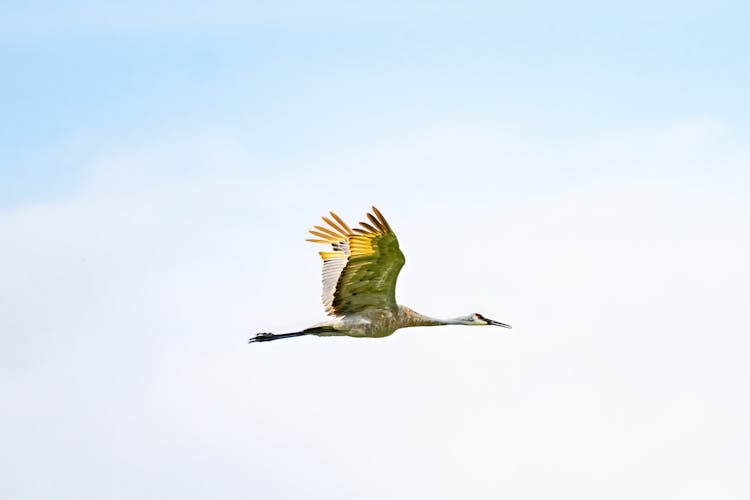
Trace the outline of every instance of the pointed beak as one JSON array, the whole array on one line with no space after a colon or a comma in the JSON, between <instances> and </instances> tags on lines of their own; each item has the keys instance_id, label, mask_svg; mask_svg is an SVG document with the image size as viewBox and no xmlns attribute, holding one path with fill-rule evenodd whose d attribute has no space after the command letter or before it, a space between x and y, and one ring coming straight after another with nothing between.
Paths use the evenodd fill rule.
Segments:
<instances>
[{"instance_id":1,"label":"pointed beak","mask_svg":"<svg viewBox=\"0 0 750 500\"><path fill-rule=\"evenodd\" d=\"M510 325L500 322L485 318L485 321L486 319L488 325L491 325L498 326L510 329L512 328Z\"/></svg>"}]
</instances>

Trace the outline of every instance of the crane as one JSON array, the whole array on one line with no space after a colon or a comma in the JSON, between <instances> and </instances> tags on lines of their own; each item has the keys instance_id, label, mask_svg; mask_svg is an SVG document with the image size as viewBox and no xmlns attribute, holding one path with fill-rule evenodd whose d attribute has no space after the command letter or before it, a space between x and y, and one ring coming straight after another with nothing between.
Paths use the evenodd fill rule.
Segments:
<instances>
[{"instance_id":1,"label":"crane","mask_svg":"<svg viewBox=\"0 0 750 500\"><path fill-rule=\"evenodd\" d=\"M331 218L322 216L326 226L316 225L310 232L315 238L306 240L315 243L331 245L331 250L318 252L323 260L322 281L322 299L326 312L333 319L296 332L277 334L262 332L249 339L249 343L262 342L305 335L365 337L376 338L389 336L400 328L422 326L457 325L485 326L492 325L507 328L512 326L488 318L476 313L449 319L438 319L426 316L397 303L395 297L395 287L398 275L405 261L394 232L379 210L373 206L372 212L366 214L369 222L359 222L360 227L350 228L335 212L330 212Z\"/></svg>"}]
</instances>

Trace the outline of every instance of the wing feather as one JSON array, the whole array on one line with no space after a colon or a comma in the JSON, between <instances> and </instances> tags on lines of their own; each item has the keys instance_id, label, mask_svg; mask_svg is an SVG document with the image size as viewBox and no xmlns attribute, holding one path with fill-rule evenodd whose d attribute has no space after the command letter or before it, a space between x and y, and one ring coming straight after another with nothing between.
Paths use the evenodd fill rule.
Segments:
<instances>
[{"instance_id":1,"label":"wing feather","mask_svg":"<svg viewBox=\"0 0 750 500\"><path fill-rule=\"evenodd\" d=\"M374 216L370 213L367 213L367 216L371 223L376 227L379 232L385 233L386 229L380 221Z\"/></svg>"},{"instance_id":2,"label":"wing feather","mask_svg":"<svg viewBox=\"0 0 750 500\"><path fill-rule=\"evenodd\" d=\"M380 233L380 231L371 225L365 222L358 223L370 233Z\"/></svg>"},{"instance_id":3,"label":"wing feather","mask_svg":"<svg viewBox=\"0 0 750 500\"><path fill-rule=\"evenodd\" d=\"M321 232L327 234L329 238L330 237L334 238L338 240L346 239L346 236L344 234L340 234L333 231L331 229L316 225L314 228L315 229Z\"/></svg>"},{"instance_id":4,"label":"wing feather","mask_svg":"<svg viewBox=\"0 0 750 500\"><path fill-rule=\"evenodd\" d=\"M380 211L372 206L372 213L366 213L367 219L371 222L359 222L360 227L350 228L336 213L330 212L332 219L324 216L323 220L329 227L316 226L309 232L320 239L308 239L308 241L333 245L333 251L319 252L324 261L322 276L323 293L322 300L327 313L331 315L349 314L372 308L396 310L395 287L398 275L405 261L403 254L400 250L396 236Z\"/></svg>"},{"instance_id":5,"label":"wing feather","mask_svg":"<svg viewBox=\"0 0 750 500\"><path fill-rule=\"evenodd\" d=\"M382 214L376 207L372 206L373 213L375 214L377 218L381 221L387 232L393 232L391 228Z\"/></svg>"},{"instance_id":6,"label":"wing feather","mask_svg":"<svg viewBox=\"0 0 750 500\"><path fill-rule=\"evenodd\" d=\"M344 235L345 234L349 234L352 232L348 225L347 226L346 222L341 219L338 215L331 211L329 213L336 221L345 231Z\"/></svg>"},{"instance_id":7,"label":"wing feather","mask_svg":"<svg viewBox=\"0 0 750 500\"><path fill-rule=\"evenodd\" d=\"M324 238L326 242L330 241L331 237L331 235L321 232L323 231L318 231L310 230L309 233L320 238Z\"/></svg>"},{"instance_id":8,"label":"wing feather","mask_svg":"<svg viewBox=\"0 0 750 500\"><path fill-rule=\"evenodd\" d=\"M330 219L324 216L321 218L327 223L334 229L339 233L343 235L346 235L349 231L339 226L334 222Z\"/></svg>"}]
</instances>

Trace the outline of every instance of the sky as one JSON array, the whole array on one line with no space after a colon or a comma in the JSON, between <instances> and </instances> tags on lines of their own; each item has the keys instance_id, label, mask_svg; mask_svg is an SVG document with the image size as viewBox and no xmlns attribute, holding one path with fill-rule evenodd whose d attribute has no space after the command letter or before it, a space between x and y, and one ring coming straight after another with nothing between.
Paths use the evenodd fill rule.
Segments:
<instances>
[{"instance_id":1,"label":"sky","mask_svg":"<svg viewBox=\"0 0 750 500\"><path fill-rule=\"evenodd\" d=\"M349 499L748 498L750 461L748 335L750 132L749 6L740 2L518 3L490 2L145 2L113 3L9 2L0 16L0 236L0 469L0 496L11 499L304 498ZM253 333L293 331L321 321L319 248L305 242L306 231L331 209L353 224L374 204L394 227L407 260L396 289L399 302L431 316L450 317L476 312L514 326L512 330L458 326L406 329L382 339L306 337L247 345Z\"/></svg>"}]
</instances>

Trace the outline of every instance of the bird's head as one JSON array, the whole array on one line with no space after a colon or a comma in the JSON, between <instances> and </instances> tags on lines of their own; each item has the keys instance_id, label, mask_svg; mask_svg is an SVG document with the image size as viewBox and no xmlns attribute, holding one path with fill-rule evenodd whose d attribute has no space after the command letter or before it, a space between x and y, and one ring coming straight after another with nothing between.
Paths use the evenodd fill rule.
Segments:
<instances>
[{"instance_id":1,"label":"bird's head","mask_svg":"<svg viewBox=\"0 0 750 500\"><path fill-rule=\"evenodd\" d=\"M491 325L498 326L506 328L512 328L510 325L503 323L487 318L482 315L478 313L474 313L462 318L462 324L469 325L482 326Z\"/></svg>"}]
</instances>

